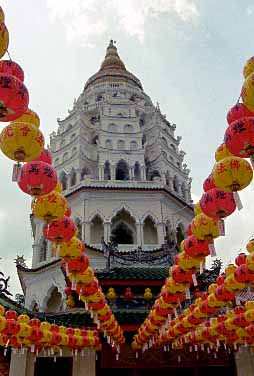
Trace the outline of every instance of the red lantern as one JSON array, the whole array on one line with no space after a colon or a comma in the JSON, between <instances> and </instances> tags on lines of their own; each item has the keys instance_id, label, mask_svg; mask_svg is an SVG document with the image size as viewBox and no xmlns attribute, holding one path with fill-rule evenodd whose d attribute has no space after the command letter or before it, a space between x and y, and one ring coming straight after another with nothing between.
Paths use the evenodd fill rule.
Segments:
<instances>
[{"instance_id":1,"label":"red lantern","mask_svg":"<svg viewBox=\"0 0 254 376\"><path fill-rule=\"evenodd\" d=\"M182 270L178 265L172 267L172 277L176 283L178 283L183 284L189 286L192 282L192 272Z\"/></svg>"},{"instance_id":2,"label":"red lantern","mask_svg":"<svg viewBox=\"0 0 254 376\"><path fill-rule=\"evenodd\" d=\"M212 174L210 174L206 179L203 184L204 193L205 192L206 192L214 188L216 188L216 186L214 182Z\"/></svg>"},{"instance_id":3,"label":"red lantern","mask_svg":"<svg viewBox=\"0 0 254 376\"><path fill-rule=\"evenodd\" d=\"M41 323L42 322L38 319L35 318L31 319L29 323L31 325L29 326L36 327L40 327Z\"/></svg>"},{"instance_id":4,"label":"red lantern","mask_svg":"<svg viewBox=\"0 0 254 376\"><path fill-rule=\"evenodd\" d=\"M50 345L53 346L55 346L59 345L62 340L62 336L59 332L53 331L52 334L51 341Z\"/></svg>"},{"instance_id":5,"label":"red lantern","mask_svg":"<svg viewBox=\"0 0 254 376\"><path fill-rule=\"evenodd\" d=\"M254 117L246 117L232 123L227 129L225 133L224 139L228 149L234 155L238 157L247 158L254 154Z\"/></svg>"},{"instance_id":6,"label":"red lantern","mask_svg":"<svg viewBox=\"0 0 254 376\"><path fill-rule=\"evenodd\" d=\"M30 336L28 338L31 342L35 343L41 340L43 336L43 333L40 327L34 326L32 326L32 328Z\"/></svg>"},{"instance_id":7,"label":"red lantern","mask_svg":"<svg viewBox=\"0 0 254 376\"><path fill-rule=\"evenodd\" d=\"M82 295L85 296L93 295L94 294L98 291L99 285L97 280L95 280L89 284L85 285L82 289Z\"/></svg>"},{"instance_id":8,"label":"red lantern","mask_svg":"<svg viewBox=\"0 0 254 376\"><path fill-rule=\"evenodd\" d=\"M33 196L38 196L47 194L51 192L55 187L57 183L57 177L55 169L47 163L40 161L27 162L29 163L24 164L21 170L21 176L18 184L22 191Z\"/></svg>"},{"instance_id":9,"label":"red lantern","mask_svg":"<svg viewBox=\"0 0 254 376\"><path fill-rule=\"evenodd\" d=\"M64 291L66 296L72 295L73 291L70 286L67 286Z\"/></svg>"},{"instance_id":10,"label":"red lantern","mask_svg":"<svg viewBox=\"0 0 254 376\"><path fill-rule=\"evenodd\" d=\"M200 201L200 205L202 210L207 216L215 219L219 219L228 216L233 213L236 208L236 204L234 198L233 193L229 192L226 192L222 190L217 188L213 188L203 194Z\"/></svg>"},{"instance_id":11,"label":"red lantern","mask_svg":"<svg viewBox=\"0 0 254 376\"><path fill-rule=\"evenodd\" d=\"M68 269L69 273L82 273L86 271L89 265L89 260L88 256L84 253L83 253L78 257L73 259L69 259L67 262L63 261L63 264L67 263L68 265Z\"/></svg>"},{"instance_id":12,"label":"red lantern","mask_svg":"<svg viewBox=\"0 0 254 376\"><path fill-rule=\"evenodd\" d=\"M13 336L17 334L19 332L20 328L20 324L14 319L7 319L5 329L1 332L9 336Z\"/></svg>"},{"instance_id":13,"label":"red lantern","mask_svg":"<svg viewBox=\"0 0 254 376\"><path fill-rule=\"evenodd\" d=\"M47 149L43 149L43 150L39 157L36 158L35 161L40 161L50 164L48 165L52 165L52 157L50 151Z\"/></svg>"},{"instance_id":14,"label":"red lantern","mask_svg":"<svg viewBox=\"0 0 254 376\"><path fill-rule=\"evenodd\" d=\"M246 264L241 264L243 265L238 266L235 271L234 274L235 280L240 283L247 283L251 281L251 277L249 271L249 270Z\"/></svg>"},{"instance_id":15,"label":"red lantern","mask_svg":"<svg viewBox=\"0 0 254 376\"><path fill-rule=\"evenodd\" d=\"M230 109L227 115L227 120L229 125L235 121L239 120L245 117L254 117L254 113L249 110L243 103L238 103Z\"/></svg>"},{"instance_id":16,"label":"red lantern","mask_svg":"<svg viewBox=\"0 0 254 376\"><path fill-rule=\"evenodd\" d=\"M76 230L76 226L73 220L67 216L63 216L62 218L56 221L54 221L49 224L45 224L43 227L43 233L46 239L60 243L61 242L68 242L74 235Z\"/></svg>"},{"instance_id":17,"label":"red lantern","mask_svg":"<svg viewBox=\"0 0 254 376\"><path fill-rule=\"evenodd\" d=\"M18 316L17 312L13 310L9 310L5 312L5 317L6 319L10 319L17 320Z\"/></svg>"},{"instance_id":18,"label":"red lantern","mask_svg":"<svg viewBox=\"0 0 254 376\"><path fill-rule=\"evenodd\" d=\"M238 267L239 266L246 263L247 257L247 255L243 253L240 253L235 259L235 263Z\"/></svg>"},{"instance_id":19,"label":"red lantern","mask_svg":"<svg viewBox=\"0 0 254 376\"><path fill-rule=\"evenodd\" d=\"M198 239L193 235L189 236L184 240L184 251L191 257L197 257L204 256L204 257L208 256L210 252L209 249L208 243L204 240L200 240Z\"/></svg>"},{"instance_id":20,"label":"red lantern","mask_svg":"<svg viewBox=\"0 0 254 376\"><path fill-rule=\"evenodd\" d=\"M133 293L130 287L129 287L127 288L126 289L124 295L124 296L127 300L131 300L133 297Z\"/></svg>"},{"instance_id":21,"label":"red lantern","mask_svg":"<svg viewBox=\"0 0 254 376\"><path fill-rule=\"evenodd\" d=\"M6 122L14 120L23 114L27 110L28 106L29 99L29 95L26 87L22 81L19 77L23 78L21 73L22 69L16 63L12 62L8 63L8 65L6 61L2 66L2 71L0 71L0 121ZM10 70L12 74L8 73ZM17 74L17 76L14 75Z\"/></svg>"},{"instance_id":22,"label":"red lantern","mask_svg":"<svg viewBox=\"0 0 254 376\"><path fill-rule=\"evenodd\" d=\"M17 78L22 82L24 81L24 72L22 68L16 63L14 61L8 60L1 60L0 63L0 74L5 73L3 74L11 75Z\"/></svg>"}]
</instances>

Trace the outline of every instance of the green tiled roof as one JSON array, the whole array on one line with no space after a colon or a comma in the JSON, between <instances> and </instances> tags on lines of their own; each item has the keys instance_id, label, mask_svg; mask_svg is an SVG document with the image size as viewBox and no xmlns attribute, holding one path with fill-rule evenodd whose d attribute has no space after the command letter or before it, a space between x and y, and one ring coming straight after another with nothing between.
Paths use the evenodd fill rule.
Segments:
<instances>
[{"instance_id":1,"label":"green tiled roof","mask_svg":"<svg viewBox=\"0 0 254 376\"><path fill-rule=\"evenodd\" d=\"M97 271L96 275L99 280L163 280L168 277L168 268L144 268L139 267L135 268L114 268L107 272L106 271L98 272Z\"/></svg>"}]
</instances>

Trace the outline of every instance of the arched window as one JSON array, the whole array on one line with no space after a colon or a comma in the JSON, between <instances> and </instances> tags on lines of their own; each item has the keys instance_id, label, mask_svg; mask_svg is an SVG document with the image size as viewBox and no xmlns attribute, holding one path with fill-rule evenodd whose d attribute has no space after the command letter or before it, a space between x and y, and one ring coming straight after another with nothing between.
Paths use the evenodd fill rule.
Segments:
<instances>
[{"instance_id":1,"label":"arched window","mask_svg":"<svg viewBox=\"0 0 254 376\"><path fill-rule=\"evenodd\" d=\"M97 145L98 141L98 135L97 135L93 137L92 140L92 144Z\"/></svg>"},{"instance_id":2,"label":"arched window","mask_svg":"<svg viewBox=\"0 0 254 376\"><path fill-rule=\"evenodd\" d=\"M110 180L111 178L110 164L109 161L106 161L104 165L104 180Z\"/></svg>"},{"instance_id":3,"label":"arched window","mask_svg":"<svg viewBox=\"0 0 254 376\"><path fill-rule=\"evenodd\" d=\"M175 240L174 237L174 233L170 222L168 221L167 221L165 226L166 238L166 239L170 241L174 241Z\"/></svg>"},{"instance_id":4,"label":"arched window","mask_svg":"<svg viewBox=\"0 0 254 376\"><path fill-rule=\"evenodd\" d=\"M39 262L43 262L46 261L47 255L47 240L43 237L45 236L42 236L39 243L40 245L40 251L39 258Z\"/></svg>"},{"instance_id":5,"label":"arched window","mask_svg":"<svg viewBox=\"0 0 254 376\"><path fill-rule=\"evenodd\" d=\"M50 312L54 313L59 311L61 309L62 303L62 296L57 287L54 287L46 304L46 308L45 312Z\"/></svg>"},{"instance_id":6,"label":"arched window","mask_svg":"<svg viewBox=\"0 0 254 376\"><path fill-rule=\"evenodd\" d=\"M74 147L72 150L72 156L74 156L77 152L77 147Z\"/></svg>"},{"instance_id":7,"label":"arched window","mask_svg":"<svg viewBox=\"0 0 254 376\"><path fill-rule=\"evenodd\" d=\"M162 140L165 145L168 146L167 139L166 141L165 137L162 137Z\"/></svg>"},{"instance_id":8,"label":"arched window","mask_svg":"<svg viewBox=\"0 0 254 376\"><path fill-rule=\"evenodd\" d=\"M60 174L60 178L59 179L62 185L64 191L65 190L67 189L67 176L65 172L63 172Z\"/></svg>"},{"instance_id":9,"label":"arched window","mask_svg":"<svg viewBox=\"0 0 254 376\"><path fill-rule=\"evenodd\" d=\"M117 145L118 150L124 150L125 148L125 142L122 140L118 140Z\"/></svg>"},{"instance_id":10,"label":"arched window","mask_svg":"<svg viewBox=\"0 0 254 376\"><path fill-rule=\"evenodd\" d=\"M110 132L117 132L117 125L112 123L110 125L109 123L108 130Z\"/></svg>"},{"instance_id":11,"label":"arched window","mask_svg":"<svg viewBox=\"0 0 254 376\"><path fill-rule=\"evenodd\" d=\"M76 185L77 181L77 178L75 169L72 169L70 175L71 179L70 180L70 185L72 186Z\"/></svg>"},{"instance_id":12,"label":"arched window","mask_svg":"<svg viewBox=\"0 0 254 376\"><path fill-rule=\"evenodd\" d=\"M143 135L142 140L142 146L143 148L146 142L146 137L147 136Z\"/></svg>"},{"instance_id":13,"label":"arched window","mask_svg":"<svg viewBox=\"0 0 254 376\"><path fill-rule=\"evenodd\" d=\"M150 180L152 181L154 178L159 177L160 177L160 174L158 170L152 170L150 174Z\"/></svg>"},{"instance_id":14,"label":"arched window","mask_svg":"<svg viewBox=\"0 0 254 376\"><path fill-rule=\"evenodd\" d=\"M176 228L176 238L178 246L180 246L180 244L182 241L183 239L184 241L184 228L182 224L180 222Z\"/></svg>"},{"instance_id":15,"label":"arched window","mask_svg":"<svg viewBox=\"0 0 254 376\"><path fill-rule=\"evenodd\" d=\"M81 180L84 180L85 175L90 175L90 171L89 168L85 167L84 166L81 172Z\"/></svg>"},{"instance_id":16,"label":"arched window","mask_svg":"<svg viewBox=\"0 0 254 376\"><path fill-rule=\"evenodd\" d=\"M179 193L179 183L178 178L175 174L173 181L173 187L175 192Z\"/></svg>"},{"instance_id":17,"label":"arched window","mask_svg":"<svg viewBox=\"0 0 254 376\"><path fill-rule=\"evenodd\" d=\"M137 150L138 148L137 142L135 141L131 141L130 144L130 150Z\"/></svg>"},{"instance_id":18,"label":"arched window","mask_svg":"<svg viewBox=\"0 0 254 376\"><path fill-rule=\"evenodd\" d=\"M91 244L101 244L101 241L104 236L104 229L103 222L99 215L96 215L91 222Z\"/></svg>"},{"instance_id":19,"label":"arched window","mask_svg":"<svg viewBox=\"0 0 254 376\"><path fill-rule=\"evenodd\" d=\"M158 240L157 229L153 220L149 215L145 220L143 225L144 243L146 245L154 245L158 244Z\"/></svg>"},{"instance_id":20,"label":"arched window","mask_svg":"<svg viewBox=\"0 0 254 376\"><path fill-rule=\"evenodd\" d=\"M117 163L116 168L116 180L129 180L129 169L127 164L126 161L122 160L121 160Z\"/></svg>"},{"instance_id":21,"label":"arched window","mask_svg":"<svg viewBox=\"0 0 254 376\"><path fill-rule=\"evenodd\" d=\"M129 212L124 209L122 209L122 210L118 212L112 220L111 229L111 235L112 241L116 243L117 244L136 244L137 240L136 226L136 222L134 218L131 216Z\"/></svg>"},{"instance_id":22,"label":"arched window","mask_svg":"<svg viewBox=\"0 0 254 376\"><path fill-rule=\"evenodd\" d=\"M175 145L171 144L170 143L171 148L175 151L176 151L176 149Z\"/></svg>"},{"instance_id":23,"label":"arched window","mask_svg":"<svg viewBox=\"0 0 254 376\"><path fill-rule=\"evenodd\" d=\"M106 140L105 145L106 148L111 149L112 149L112 141L110 140Z\"/></svg>"},{"instance_id":24,"label":"arched window","mask_svg":"<svg viewBox=\"0 0 254 376\"><path fill-rule=\"evenodd\" d=\"M132 133L134 130L133 125L127 124L124 126L124 132L127 133Z\"/></svg>"},{"instance_id":25,"label":"arched window","mask_svg":"<svg viewBox=\"0 0 254 376\"><path fill-rule=\"evenodd\" d=\"M68 152L65 152L63 156L63 162L67 161L69 157Z\"/></svg>"},{"instance_id":26,"label":"arched window","mask_svg":"<svg viewBox=\"0 0 254 376\"><path fill-rule=\"evenodd\" d=\"M138 162L136 162L134 166L134 180L139 181L141 180L141 171L140 166Z\"/></svg>"},{"instance_id":27,"label":"arched window","mask_svg":"<svg viewBox=\"0 0 254 376\"><path fill-rule=\"evenodd\" d=\"M65 139L62 139L60 143L60 148L64 147L65 145Z\"/></svg>"}]
</instances>

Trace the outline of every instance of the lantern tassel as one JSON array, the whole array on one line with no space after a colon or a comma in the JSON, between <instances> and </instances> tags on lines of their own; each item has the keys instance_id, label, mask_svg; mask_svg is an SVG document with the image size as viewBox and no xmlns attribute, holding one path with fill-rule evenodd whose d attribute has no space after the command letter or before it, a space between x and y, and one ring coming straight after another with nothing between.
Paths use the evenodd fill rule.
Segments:
<instances>
[{"instance_id":1,"label":"lantern tassel","mask_svg":"<svg viewBox=\"0 0 254 376\"><path fill-rule=\"evenodd\" d=\"M193 285L196 286L198 285L196 275L197 274L193 273L192 276Z\"/></svg>"},{"instance_id":2,"label":"lantern tassel","mask_svg":"<svg viewBox=\"0 0 254 376\"><path fill-rule=\"evenodd\" d=\"M21 176L21 165L22 164L18 163L13 165L12 180L14 182L18 182L20 180Z\"/></svg>"},{"instance_id":3,"label":"lantern tassel","mask_svg":"<svg viewBox=\"0 0 254 376\"><path fill-rule=\"evenodd\" d=\"M203 274L204 270L204 264L202 260L200 263L200 274Z\"/></svg>"},{"instance_id":4,"label":"lantern tassel","mask_svg":"<svg viewBox=\"0 0 254 376\"><path fill-rule=\"evenodd\" d=\"M243 207L240 197L238 193L239 192L233 192L233 196L238 210L241 210Z\"/></svg>"},{"instance_id":5,"label":"lantern tassel","mask_svg":"<svg viewBox=\"0 0 254 376\"><path fill-rule=\"evenodd\" d=\"M221 236L225 236L225 225L224 220L220 219L218 222L219 234Z\"/></svg>"},{"instance_id":6,"label":"lantern tassel","mask_svg":"<svg viewBox=\"0 0 254 376\"><path fill-rule=\"evenodd\" d=\"M213 243L211 243L207 246L209 247L209 251L211 256L212 257L216 256L216 252L215 247Z\"/></svg>"},{"instance_id":7,"label":"lantern tassel","mask_svg":"<svg viewBox=\"0 0 254 376\"><path fill-rule=\"evenodd\" d=\"M185 291L186 300L190 300L191 299L190 290L189 288L186 288Z\"/></svg>"}]
</instances>

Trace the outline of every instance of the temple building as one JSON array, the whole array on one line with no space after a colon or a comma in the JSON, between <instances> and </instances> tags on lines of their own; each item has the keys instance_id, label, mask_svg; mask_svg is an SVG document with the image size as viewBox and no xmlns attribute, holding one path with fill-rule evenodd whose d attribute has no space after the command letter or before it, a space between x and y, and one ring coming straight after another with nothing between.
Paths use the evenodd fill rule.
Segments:
<instances>
[{"instance_id":1,"label":"temple building","mask_svg":"<svg viewBox=\"0 0 254 376\"><path fill-rule=\"evenodd\" d=\"M115 43L111 40L98 72L88 79L83 90L65 119L58 119L57 129L50 135L50 148L53 158L53 163L63 187L63 193L67 199L90 261L114 315L124 331L126 341L118 360L102 335L102 351L98 354L89 349L84 356L75 357L67 352L55 360L46 354L40 354L35 360L28 351L21 354L11 353L10 376L38 376L58 374L64 376L90 376L115 375L130 376L161 375L190 376L215 375L232 376L236 374L234 355L220 350L215 359L204 353L200 355L183 350L176 351L148 350L138 360L130 346L133 336L146 317L168 274L168 268L172 265L175 254L179 252L179 245L186 233L187 227L193 216L190 171L184 161L184 152L180 147L181 137L175 135L176 125L171 123L145 92L139 79L127 70L124 63L120 58ZM13 300L0 293L0 304L59 325L88 327L94 324L75 292L66 301L65 290L67 279L61 267L61 261L53 257L52 244L43 237L41 221L31 216L31 223L34 241L33 247L32 268L28 268L21 258L17 259L17 270L25 297L24 306L17 305ZM190 299L194 299L214 281L220 272L220 263L216 261L211 269L198 276L198 286L191 289ZM253 373L241 373L242 363L250 364L250 358L248 354L237 361L238 375L249 376Z\"/></svg>"}]
</instances>

